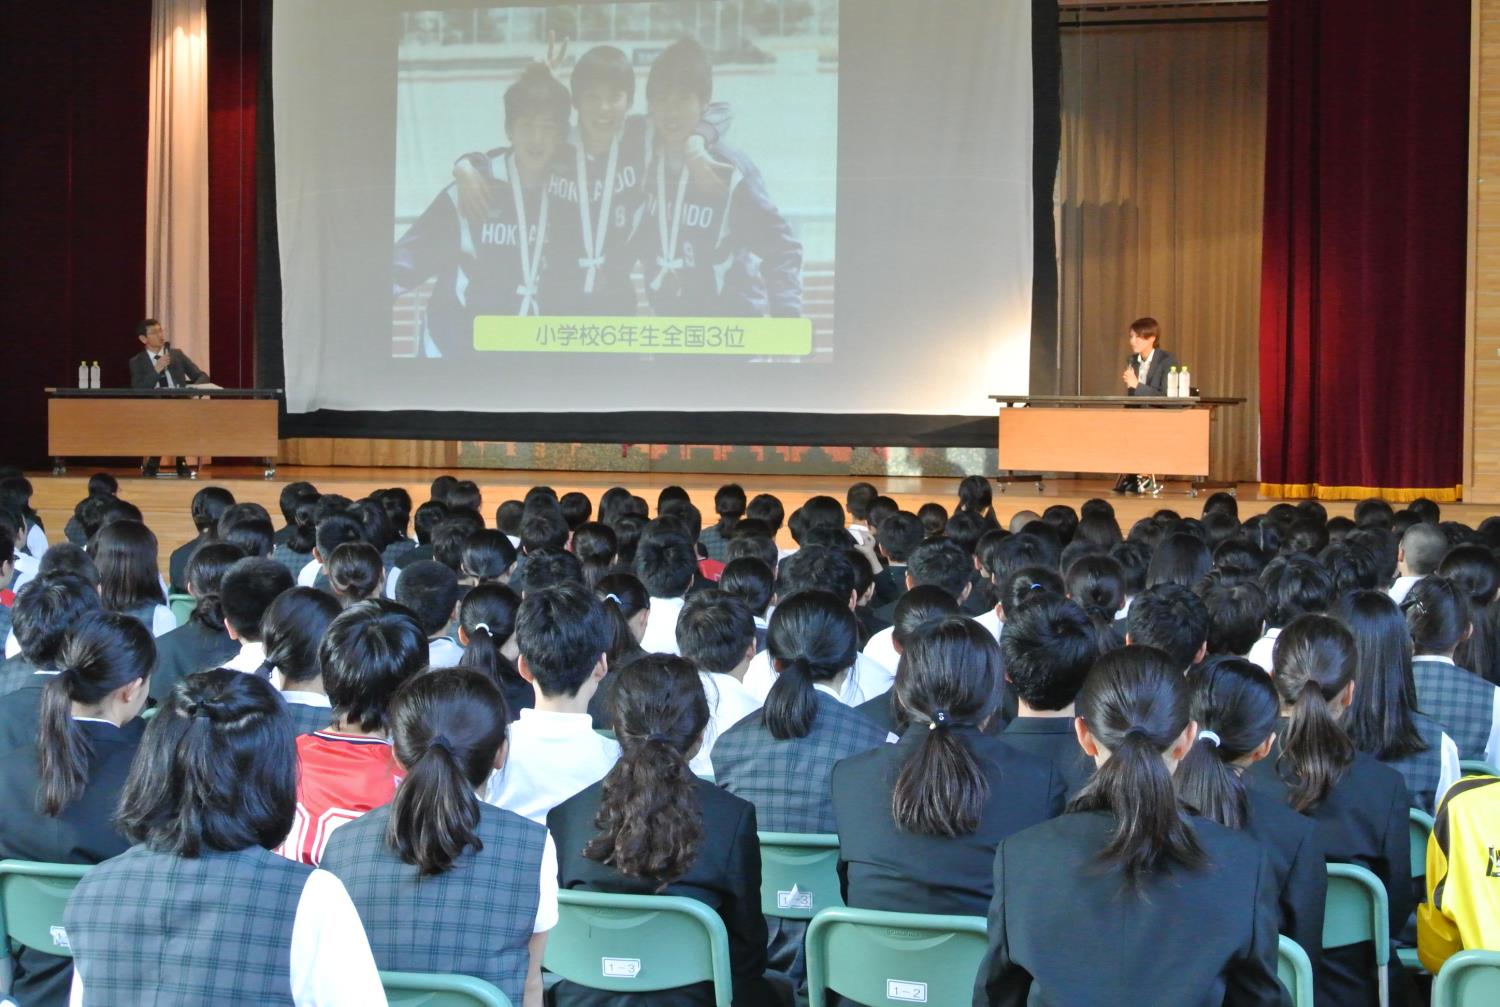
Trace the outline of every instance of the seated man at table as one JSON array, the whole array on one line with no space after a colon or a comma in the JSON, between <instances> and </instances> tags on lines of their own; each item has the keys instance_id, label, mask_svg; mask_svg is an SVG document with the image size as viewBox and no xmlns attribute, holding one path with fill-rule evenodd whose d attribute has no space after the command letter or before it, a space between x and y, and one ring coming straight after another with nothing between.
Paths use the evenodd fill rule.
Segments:
<instances>
[{"instance_id":1,"label":"seated man at table","mask_svg":"<svg viewBox=\"0 0 1500 1007\"><path fill-rule=\"evenodd\" d=\"M144 349L130 359L129 366L132 389L147 390L159 388L181 388L194 385L211 387L208 374L200 369L184 352L172 350L167 340L163 326L156 319L146 319L137 326L137 335ZM157 474L160 458L150 457L143 460L142 475L153 477ZM176 473L179 478L187 478L189 474L185 459L176 458Z\"/></svg>"}]
</instances>

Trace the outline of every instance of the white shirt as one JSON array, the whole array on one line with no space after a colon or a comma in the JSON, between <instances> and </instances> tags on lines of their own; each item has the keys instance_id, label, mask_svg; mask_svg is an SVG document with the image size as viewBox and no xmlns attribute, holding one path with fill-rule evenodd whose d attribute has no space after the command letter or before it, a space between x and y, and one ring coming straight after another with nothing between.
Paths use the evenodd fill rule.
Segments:
<instances>
[{"instance_id":1,"label":"white shirt","mask_svg":"<svg viewBox=\"0 0 1500 1007\"><path fill-rule=\"evenodd\" d=\"M279 689L283 698L289 705L293 703L306 706L331 710L331 703L326 694L304 691Z\"/></svg>"},{"instance_id":2,"label":"white shirt","mask_svg":"<svg viewBox=\"0 0 1500 1007\"><path fill-rule=\"evenodd\" d=\"M394 601L396 597L395 591L397 582L402 571L401 567L392 567L386 575L383 592L386 598Z\"/></svg>"},{"instance_id":3,"label":"white shirt","mask_svg":"<svg viewBox=\"0 0 1500 1007\"><path fill-rule=\"evenodd\" d=\"M29 528L27 532L25 548L30 555L39 561L45 553L49 547L47 536L40 526L34 523Z\"/></svg>"},{"instance_id":4,"label":"white shirt","mask_svg":"<svg viewBox=\"0 0 1500 1007\"><path fill-rule=\"evenodd\" d=\"M601 780L620 758L619 743L594 731L590 715L525 709L509 729L509 753L504 767L491 775L485 800L543 825L552 808Z\"/></svg>"},{"instance_id":5,"label":"white shirt","mask_svg":"<svg viewBox=\"0 0 1500 1007\"><path fill-rule=\"evenodd\" d=\"M1491 686L1492 695L1491 726L1484 752L1483 761L1493 766L1500 762L1500 688ZM1412 660L1445 664L1456 667L1456 663L1451 657L1437 654L1417 654ZM1440 788L1439 797L1444 792Z\"/></svg>"},{"instance_id":6,"label":"white shirt","mask_svg":"<svg viewBox=\"0 0 1500 1007\"><path fill-rule=\"evenodd\" d=\"M717 738L734 725L760 708L762 704L739 681L729 674L699 671L710 711L710 719L705 728L701 747L690 763L691 770L699 776L712 777L711 751Z\"/></svg>"},{"instance_id":7,"label":"white shirt","mask_svg":"<svg viewBox=\"0 0 1500 1007\"><path fill-rule=\"evenodd\" d=\"M158 604L153 607L151 631L154 637L160 637L178 628L178 624L175 616L167 605Z\"/></svg>"},{"instance_id":8,"label":"white shirt","mask_svg":"<svg viewBox=\"0 0 1500 1007\"><path fill-rule=\"evenodd\" d=\"M1275 642L1282 630L1278 627L1267 628L1264 635L1253 644L1247 656L1248 660L1259 666L1269 674L1273 673L1273 657Z\"/></svg>"},{"instance_id":9,"label":"white shirt","mask_svg":"<svg viewBox=\"0 0 1500 1007\"><path fill-rule=\"evenodd\" d=\"M264 643L257 641L241 641L240 652L233 657L219 666L223 668L252 674L258 671L265 659Z\"/></svg>"},{"instance_id":10,"label":"white shirt","mask_svg":"<svg viewBox=\"0 0 1500 1007\"><path fill-rule=\"evenodd\" d=\"M1400 605L1411 590L1425 575L1418 576L1399 576L1388 590L1388 594L1396 604Z\"/></svg>"},{"instance_id":11,"label":"white shirt","mask_svg":"<svg viewBox=\"0 0 1500 1007\"><path fill-rule=\"evenodd\" d=\"M39 558L23 552L15 552L14 557L14 577L11 589L17 593L36 576L39 570Z\"/></svg>"},{"instance_id":12,"label":"white shirt","mask_svg":"<svg viewBox=\"0 0 1500 1007\"><path fill-rule=\"evenodd\" d=\"M1003 629L1003 623L998 610L993 608L976 616L972 619L984 628L999 642Z\"/></svg>"},{"instance_id":13,"label":"white shirt","mask_svg":"<svg viewBox=\"0 0 1500 1007\"><path fill-rule=\"evenodd\" d=\"M304 587L315 587L317 576L321 572L322 564L318 559L312 559L299 572L297 576L297 586ZM388 591L393 582L388 579ZM391 593L390 597L394 600L394 595Z\"/></svg>"},{"instance_id":14,"label":"white shirt","mask_svg":"<svg viewBox=\"0 0 1500 1007\"><path fill-rule=\"evenodd\" d=\"M681 653L675 636L676 625L685 602L685 598L663 598L651 597L649 601L649 611L646 627L641 640L642 649L648 653L677 655Z\"/></svg>"},{"instance_id":15,"label":"white shirt","mask_svg":"<svg viewBox=\"0 0 1500 1007\"><path fill-rule=\"evenodd\" d=\"M864 658L874 661L889 671L894 679L899 664L900 656L894 646L894 627L887 627L872 635L861 653Z\"/></svg>"},{"instance_id":16,"label":"white shirt","mask_svg":"<svg viewBox=\"0 0 1500 1007\"><path fill-rule=\"evenodd\" d=\"M559 917L558 900L559 883L556 845L549 830L545 835L544 849L540 864L539 881L539 900L533 926L533 933L544 933L556 926Z\"/></svg>"},{"instance_id":17,"label":"white shirt","mask_svg":"<svg viewBox=\"0 0 1500 1007\"><path fill-rule=\"evenodd\" d=\"M464 654L464 649L447 635L429 639L429 668L448 668L457 667Z\"/></svg>"},{"instance_id":18,"label":"white shirt","mask_svg":"<svg viewBox=\"0 0 1500 1007\"><path fill-rule=\"evenodd\" d=\"M1460 758L1456 744L1446 732L1441 734L1440 749L1440 774L1435 792L1434 809L1423 809L1435 814L1436 806L1440 804L1449 787L1460 779L1462 775Z\"/></svg>"},{"instance_id":19,"label":"white shirt","mask_svg":"<svg viewBox=\"0 0 1500 1007\"><path fill-rule=\"evenodd\" d=\"M293 1003L298 1007L378 1007L388 1004L361 920L342 882L330 872L315 869L308 877L298 902L291 936L290 977ZM71 1007L82 1007L85 996L85 981L75 965L69 1002Z\"/></svg>"},{"instance_id":20,"label":"white shirt","mask_svg":"<svg viewBox=\"0 0 1500 1007\"><path fill-rule=\"evenodd\" d=\"M854 707L889 690L894 679L894 673L877 662L858 653L852 671L846 676L841 693L825 688L847 706ZM769 651L763 650L755 655L748 667L742 684L762 706L776 678Z\"/></svg>"}]
</instances>

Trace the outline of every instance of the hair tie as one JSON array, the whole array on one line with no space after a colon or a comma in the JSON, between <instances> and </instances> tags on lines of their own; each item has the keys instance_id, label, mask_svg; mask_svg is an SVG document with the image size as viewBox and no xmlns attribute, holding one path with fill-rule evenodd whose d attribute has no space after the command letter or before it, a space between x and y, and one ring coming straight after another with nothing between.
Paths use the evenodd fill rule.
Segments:
<instances>
[{"instance_id":1,"label":"hair tie","mask_svg":"<svg viewBox=\"0 0 1500 1007\"><path fill-rule=\"evenodd\" d=\"M932 712L929 724L929 730L934 730L940 727L948 727L950 719L948 711L941 709Z\"/></svg>"},{"instance_id":2,"label":"hair tie","mask_svg":"<svg viewBox=\"0 0 1500 1007\"><path fill-rule=\"evenodd\" d=\"M259 678L269 681L275 666L274 662L269 659L265 659L254 673Z\"/></svg>"},{"instance_id":3,"label":"hair tie","mask_svg":"<svg viewBox=\"0 0 1500 1007\"><path fill-rule=\"evenodd\" d=\"M489 635L494 635L486 622L477 622L473 628L473 633L482 630Z\"/></svg>"},{"instance_id":4,"label":"hair tie","mask_svg":"<svg viewBox=\"0 0 1500 1007\"><path fill-rule=\"evenodd\" d=\"M188 704L183 711L185 715L192 719L198 719L213 720L212 711L208 703L204 702L195 701Z\"/></svg>"},{"instance_id":5,"label":"hair tie","mask_svg":"<svg viewBox=\"0 0 1500 1007\"><path fill-rule=\"evenodd\" d=\"M1207 741L1216 748L1221 747L1221 738L1217 733L1211 730L1201 730L1198 735L1199 741Z\"/></svg>"},{"instance_id":6,"label":"hair tie","mask_svg":"<svg viewBox=\"0 0 1500 1007\"><path fill-rule=\"evenodd\" d=\"M1148 742L1151 740L1148 731L1144 728L1137 725L1129 728L1123 735L1123 740L1128 741L1135 740Z\"/></svg>"},{"instance_id":7,"label":"hair tie","mask_svg":"<svg viewBox=\"0 0 1500 1007\"><path fill-rule=\"evenodd\" d=\"M604 600L612 602L621 607L623 604L622 600L614 593L610 593L606 595Z\"/></svg>"},{"instance_id":8,"label":"hair tie","mask_svg":"<svg viewBox=\"0 0 1500 1007\"><path fill-rule=\"evenodd\" d=\"M427 751L430 752L435 749L439 749L446 753L451 757L454 753L450 742L445 735L439 732L433 735L429 740L427 746Z\"/></svg>"},{"instance_id":9,"label":"hair tie","mask_svg":"<svg viewBox=\"0 0 1500 1007\"><path fill-rule=\"evenodd\" d=\"M670 744L671 740L666 734L658 732L653 732L646 736L645 743L656 742Z\"/></svg>"}]
</instances>

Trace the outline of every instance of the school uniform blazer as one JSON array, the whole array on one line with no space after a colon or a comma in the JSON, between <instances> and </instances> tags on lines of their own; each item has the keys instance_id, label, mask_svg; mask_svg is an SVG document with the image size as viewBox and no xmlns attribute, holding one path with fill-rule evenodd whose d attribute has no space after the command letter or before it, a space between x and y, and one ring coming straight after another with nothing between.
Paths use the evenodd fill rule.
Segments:
<instances>
[{"instance_id":1,"label":"school uniform blazer","mask_svg":"<svg viewBox=\"0 0 1500 1007\"><path fill-rule=\"evenodd\" d=\"M853 907L886 911L980 916L990 903L995 848L1001 839L1063 813L1064 781L1049 760L1014 749L999 738L970 727L949 729L974 756L989 788L978 827L972 834L953 837L914 834L897 827L892 814L892 796L898 774L932 733L926 727L909 731L898 744L882 746L836 764L830 781L840 847L839 870L845 903Z\"/></svg>"},{"instance_id":2,"label":"school uniform blazer","mask_svg":"<svg viewBox=\"0 0 1500 1007\"><path fill-rule=\"evenodd\" d=\"M26 683L37 670L30 660L20 653L0 663L0 697L8 694Z\"/></svg>"},{"instance_id":3,"label":"school uniform blazer","mask_svg":"<svg viewBox=\"0 0 1500 1007\"><path fill-rule=\"evenodd\" d=\"M1168 352L1158 348L1154 352L1145 376L1139 375L1139 361L1132 360L1131 368L1136 371L1140 384L1134 389L1127 389L1126 394L1132 396L1151 396L1162 397L1166 395L1167 378L1172 367L1176 365L1175 358Z\"/></svg>"},{"instance_id":4,"label":"school uniform blazer","mask_svg":"<svg viewBox=\"0 0 1500 1007\"><path fill-rule=\"evenodd\" d=\"M0 751L6 751L25 745L36 746L38 735L40 702L43 689L56 675L35 671L18 688L0 697Z\"/></svg>"},{"instance_id":5,"label":"school uniform blazer","mask_svg":"<svg viewBox=\"0 0 1500 1007\"><path fill-rule=\"evenodd\" d=\"M989 946L975 982L974 1007L1107 1004L1117 1007L1264 1005L1285 1002L1276 976L1277 918L1272 881L1263 851L1253 839L1199 818L1188 819L1207 857L1204 865L1191 869L1169 862L1141 881L1140 891L1131 893L1118 869L1101 866L1097 855L1109 842L1117 823L1107 812L1069 813L1008 838L998 848L994 866L994 896L988 918Z\"/></svg>"},{"instance_id":6,"label":"school uniform blazer","mask_svg":"<svg viewBox=\"0 0 1500 1007\"><path fill-rule=\"evenodd\" d=\"M167 368L175 388L209 380L209 375L200 368L181 350L173 348L170 352L171 358ZM147 390L157 387L160 375L155 369L149 352L144 349L129 359L129 369L132 389Z\"/></svg>"},{"instance_id":7,"label":"school uniform blazer","mask_svg":"<svg viewBox=\"0 0 1500 1007\"><path fill-rule=\"evenodd\" d=\"M149 695L160 704L164 704L175 685L186 677L199 671L219 667L239 654L240 644L230 638L224 627L210 628L195 617L191 617L183 625L157 639L157 660L149 685Z\"/></svg>"},{"instance_id":8,"label":"school uniform blazer","mask_svg":"<svg viewBox=\"0 0 1500 1007\"><path fill-rule=\"evenodd\" d=\"M893 563L874 577L875 593L874 600L878 605L885 606L899 599L906 592L906 582L907 568L905 563L897 564Z\"/></svg>"},{"instance_id":9,"label":"school uniform blazer","mask_svg":"<svg viewBox=\"0 0 1500 1007\"><path fill-rule=\"evenodd\" d=\"M197 537L179 546L170 553L169 560L169 584L171 592L188 593L186 568L193 553L197 548L210 540L208 535L200 533Z\"/></svg>"},{"instance_id":10,"label":"school uniform blazer","mask_svg":"<svg viewBox=\"0 0 1500 1007\"><path fill-rule=\"evenodd\" d=\"M1324 910L1327 886L1326 862L1315 823L1294 811L1282 801L1261 791L1247 788L1248 812L1243 831L1259 841L1265 851L1276 889L1280 924L1279 931L1295 940L1308 955L1316 972L1320 966Z\"/></svg>"},{"instance_id":11,"label":"school uniform blazer","mask_svg":"<svg viewBox=\"0 0 1500 1007\"><path fill-rule=\"evenodd\" d=\"M688 897L707 904L723 919L728 935L735 1007L757 1007L777 1003L765 983L767 932L760 905L760 860L755 806L701 779L695 781L695 795L702 810L703 836L696 859L683 877L660 890L659 894ZM611 866L583 857L583 849L600 831L594 824L603 794L602 780L561 803L547 815L547 824L558 850L560 888L635 894L657 894L657 886L649 880L624 875ZM602 993L564 981L553 988L551 1003L559 1007L607 1005L619 1007L700 1007L714 1003L711 983L639 995Z\"/></svg>"},{"instance_id":12,"label":"school uniform blazer","mask_svg":"<svg viewBox=\"0 0 1500 1007\"><path fill-rule=\"evenodd\" d=\"M1092 778L1095 768L1093 761L1085 755L1078 743L1073 717L1017 717L1005 727L1002 736L1006 743L1019 750L1047 759L1056 767L1064 782L1068 798L1075 796Z\"/></svg>"}]
</instances>

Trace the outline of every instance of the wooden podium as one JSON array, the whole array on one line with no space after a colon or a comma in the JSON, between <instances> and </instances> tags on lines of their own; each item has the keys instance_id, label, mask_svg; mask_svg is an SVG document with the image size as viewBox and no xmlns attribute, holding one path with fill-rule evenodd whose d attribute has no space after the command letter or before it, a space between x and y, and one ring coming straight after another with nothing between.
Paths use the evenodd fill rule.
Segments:
<instances>
[{"instance_id":1,"label":"wooden podium","mask_svg":"<svg viewBox=\"0 0 1500 1007\"><path fill-rule=\"evenodd\" d=\"M48 451L54 460L54 474L64 474L68 457L219 456L263 458L267 480L274 476L279 443L279 389L208 389L190 388L149 390L48 388Z\"/></svg>"},{"instance_id":2,"label":"wooden podium","mask_svg":"<svg viewBox=\"0 0 1500 1007\"><path fill-rule=\"evenodd\" d=\"M1021 476L1014 473L1075 472L1097 474L1134 473L1192 477L1190 496L1209 485L1233 487L1233 483L1209 484L1211 422L1216 408L1241 404L1243 398L1092 396L990 396L1000 405L998 431L998 467L1011 473L1000 482L1033 481L1042 488L1042 476Z\"/></svg>"}]
</instances>

